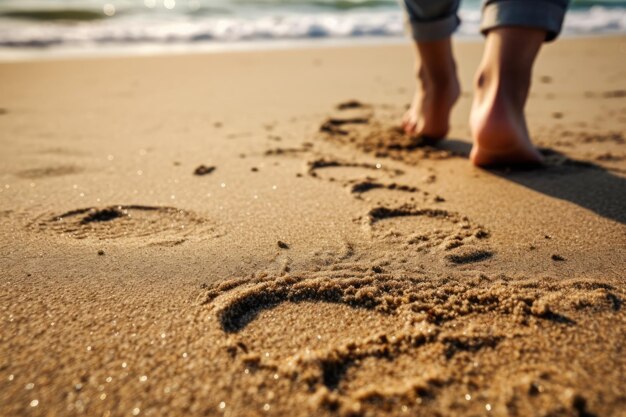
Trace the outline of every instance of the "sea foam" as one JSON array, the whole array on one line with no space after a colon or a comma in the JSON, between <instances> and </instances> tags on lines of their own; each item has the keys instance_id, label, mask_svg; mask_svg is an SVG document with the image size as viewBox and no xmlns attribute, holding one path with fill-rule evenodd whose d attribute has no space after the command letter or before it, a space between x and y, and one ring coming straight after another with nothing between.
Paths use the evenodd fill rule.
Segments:
<instances>
[{"instance_id":1,"label":"sea foam","mask_svg":"<svg viewBox=\"0 0 626 417\"><path fill-rule=\"evenodd\" d=\"M370 10L358 10L305 13L284 12L257 16L228 14L222 15L201 15L179 14L171 15L119 14L112 18L92 19L77 21L58 19L50 20L0 17L0 56L13 49L34 49L44 48L51 50L67 47L88 50L98 46L114 46L118 47L138 45L155 47L173 45L192 47L196 45L221 45L227 47L241 42L270 41L280 40L287 41L328 39L346 40L356 38L401 38L405 32L404 17L399 8ZM587 9L577 9L569 12L565 21L563 35L611 34L626 33L626 8L608 8L595 6ZM459 38L479 37L480 10L475 9L463 10L459 13L463 23L458 31Z\"/></svg>"}]
</instances>

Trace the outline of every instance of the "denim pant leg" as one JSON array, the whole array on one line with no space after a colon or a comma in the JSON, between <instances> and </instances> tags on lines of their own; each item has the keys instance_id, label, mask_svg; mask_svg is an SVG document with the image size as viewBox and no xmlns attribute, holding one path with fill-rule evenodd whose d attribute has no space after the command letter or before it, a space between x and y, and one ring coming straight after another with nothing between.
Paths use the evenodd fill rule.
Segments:
<instances>
[{"instance_id":1,"label":"denim pant leg","mask_svg":"<svg viewBox=\"0 0 626 417\"><path fill-rule=\"evenodd\" d=\"M569 0L484 0L482 12L481 31L484 35L491 29L504 26L517 26L543 29L547 32L546 41L550 41L556 38L560 32ZM413 39L419 42L427 42L441 39L451 36L460 23L457 13L461 0L402 0Z\"/></svg>"},{"instance_id":2,"label":"denim pant leg","mask_svg":"<svg viewBox=\"0 0 626 417\"><path fill-rule=\"evenodd\" d=\"M561 31L563 20L570 0L485 0L483 4L481 27L481 31L484 35L490 30L498 27L507 26L516 26L542 29L547 32L546 41L550 41L555 39Z\"/></svg>"},{"instance_id":3,"label":"denim pant leg","mask_svg":"<svg viewBox=\"0 0 626 417\"><path fill-rule=\"evenodd\" d=\"M428 42L450 37L459 25L460 21L457 15L457 11L461 0L402 0L407 16L407 22L414 40L420 42Z\"/></svg>"}]
</instances>

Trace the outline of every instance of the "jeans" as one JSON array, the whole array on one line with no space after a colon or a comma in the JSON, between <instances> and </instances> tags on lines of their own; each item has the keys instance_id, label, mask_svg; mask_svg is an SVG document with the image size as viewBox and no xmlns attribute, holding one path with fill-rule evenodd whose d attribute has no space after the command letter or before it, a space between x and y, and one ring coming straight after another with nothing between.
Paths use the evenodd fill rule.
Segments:
<instances>
[{"instance_id":1,"label":"jeans","mask_svg":"<svg viewBox=\"0 0 626 417\"><path fill-rule=\"evenodd\" d=\"M504 26L513 26L542 29L547 32L546 41L550 41L556 38L560 32L569 0L484 0L482 7L481 33L485 34L492 29ZM408 22L413 39L419 42L439 40L451 36L461 22L457 14L460 0L403 0Z\"/></svg>"}]
</instances>

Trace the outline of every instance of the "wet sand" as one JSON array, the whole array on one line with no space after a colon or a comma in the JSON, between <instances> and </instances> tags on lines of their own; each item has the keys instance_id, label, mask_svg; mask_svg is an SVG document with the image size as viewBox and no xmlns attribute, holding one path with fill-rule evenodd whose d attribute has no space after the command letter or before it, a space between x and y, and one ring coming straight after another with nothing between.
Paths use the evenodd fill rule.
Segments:
<instances>
[{"instance_id":1,"label":"wet sand","mask_svg":"<svg viewBox=\"0 0 626 417\"><path fill-rule=\"evenodd\" d=\"M408 139L395 128L413 92L410 45L34 62L0 64L0 331L0 408L3 415L88 416L169 415L250 416L457 416L626 416L626 273L626 92L625 37L561 40L546 47L537 63L527 112L532 135L546 157L546 167L535 171L483 170L470 166L468 124L473 72L480 58L480 43L456 44L463 94L453 114L450 139L435 146Z\"/></svg>"}]
</instances>

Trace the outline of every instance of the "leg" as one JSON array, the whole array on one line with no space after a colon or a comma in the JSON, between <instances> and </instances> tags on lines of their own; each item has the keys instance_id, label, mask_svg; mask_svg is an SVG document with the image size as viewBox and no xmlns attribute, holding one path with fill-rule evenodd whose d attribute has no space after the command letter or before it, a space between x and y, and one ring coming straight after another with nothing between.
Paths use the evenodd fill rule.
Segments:
<instances>
[{"instance_id":1,"label":"leg","mask_svg":"<svg viewBox=\"0 0 626 417\"><path fill-rule=\"evenodd\" d=\"M525 119L524 110L530 87L533 64L544 41L554 39L559 32L567 5L567 0L550 0L522 1L510 0L502 2L492 0L487 2L483 12L483 31L487 36L484 54L475 81L475 96L470 117L470 125L474 143L470 157L474 164L480 166L520 164L539 164L542 160L541 154L532 146Z\"/></svg>"},{"instance_id":2,"label":"leg","mask_svg":"<svg viewBox=\"0 0 626 417\"><path fill-rule=\"evenodd\" d=\"M451 35L458 26L459 20L456 14L459 4L459 0L404 0L416 49L418 87L413 102L403 118L403 129L409 134L436 139L445 137L449 128L449 118L450 112L460 93L460 89L452 52Z\"/></svg>"}]
</instances>

